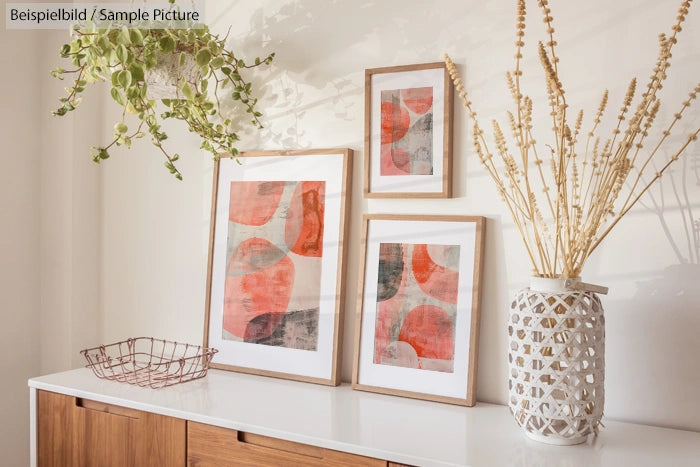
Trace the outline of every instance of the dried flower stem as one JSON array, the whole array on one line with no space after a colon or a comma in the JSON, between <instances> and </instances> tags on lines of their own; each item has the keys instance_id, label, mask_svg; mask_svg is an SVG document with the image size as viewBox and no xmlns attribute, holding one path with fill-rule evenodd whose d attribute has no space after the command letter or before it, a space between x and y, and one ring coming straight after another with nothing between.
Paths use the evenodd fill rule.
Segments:
<instances>
[{"instance_id":1,"label":"dried flower stem","mask_svg":"<svg viewBox=\"0 0 700 467\"><path fill-rule=\"evenodd\" d=\"M653 70L636 107L632 107L638 80L631 79L617 117L617 123L607 139L597 135L608 104L608 90L604 91L590 130L587 134L583 152L577 151L584 115L582 110L577 113L573 125L569 125L564 87L560 81L552 15L547 0L538 0L549 41L538 44L538 54L543 68L555 143L549 150L549 157L542 159L537 150L532 121L532 100L521 91L521 62L524 44L526 8L525 0L517 0L515 67L512 72L506 73L506 79L516 109L508 114L508 121L516 151L511 153L506 138L497 120L492 122L495 146L500 165L496 164L460 77L450 57L445 55L446 65L467 111L474 122L473 143L480 160L495 183L514 220L532 263L535 274L547 277L579 277L586 260L601 242L648 190L699 136L700 128L693 132L647 183L645 175L674 128L700 92L700 84L693 89L657 142L644 157L644 148L661 106L657 94L666 79L672 50L687 14L692 0L683 0L670 35L660 34L659 39L659 53ZM540 212L541 203L549 210L546 217ZM546 161L550 165L551 173L541 167ZM536 176L531 177L531 164L535 164Z\"/></svg>"}]
</instances>

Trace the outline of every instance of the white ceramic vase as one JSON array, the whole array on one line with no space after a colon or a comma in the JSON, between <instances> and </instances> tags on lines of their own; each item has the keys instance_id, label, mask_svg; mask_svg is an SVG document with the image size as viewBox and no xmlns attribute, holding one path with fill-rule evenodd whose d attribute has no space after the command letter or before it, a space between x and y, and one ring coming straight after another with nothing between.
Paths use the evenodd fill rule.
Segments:
<instances>
[{"instance_id":1,"label":"white ceramic vase","mask_svg":"<svg viewBox=\"0 0 700 467\"><path fill-rule=\"evenodd\" d=\"M524 429L527 436L538 441L560 445L578 444L586 441L588 435L597 434L604 407L604 352L605 338L603 309L599 298L594 292L578 289L579 280L552 279L532 277L531 286L518 292L512 303L508 324L509 340L509 406L518 424Z\"/></svg>"}]
</instances>

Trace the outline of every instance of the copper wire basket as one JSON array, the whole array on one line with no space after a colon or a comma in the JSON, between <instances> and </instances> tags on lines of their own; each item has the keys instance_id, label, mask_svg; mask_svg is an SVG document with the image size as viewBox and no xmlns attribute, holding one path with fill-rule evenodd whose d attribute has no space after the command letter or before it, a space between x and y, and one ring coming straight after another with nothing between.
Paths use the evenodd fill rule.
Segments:
<instances>
[{"instance_id":1,"label":"copper wire basket","mask_svg":"<svg viewBox=\"0 0 700 467\"><path fill-rule=\"evenodd\" d=\"M83 350L80 352L88 362L87 367L92 369L96 376L105 379L137 385L142 387L161 388L205 377L213 356L218 350L195 345L146 337L139 337Z\"/></svg>"}]
</instances>

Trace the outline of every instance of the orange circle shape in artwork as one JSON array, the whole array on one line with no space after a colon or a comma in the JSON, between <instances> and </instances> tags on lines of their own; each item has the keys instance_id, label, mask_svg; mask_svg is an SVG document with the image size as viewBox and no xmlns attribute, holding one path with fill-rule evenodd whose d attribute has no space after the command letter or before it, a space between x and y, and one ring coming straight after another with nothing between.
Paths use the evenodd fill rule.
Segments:
<instances>
[{"instance_id":1,"label":"orange circle shape in artwork","mask_svg":"<svg viewBox=\"0 0 700 467\"><path fill-rule=\"evenodd\" d=\"M323 251L324 218L325 206L325 181L305 181L298 184L291 199L287 213L285 225L285 241L289 250L301 256L316 257L322 257Z\"/></svg>"},{"instance_id":2,"label":"orange circle shape in artwork","mask_svg":"<svg viewBox=\"0 0 700 467\"><path fill-rule=\"evenodd\" d=\"M247 225L260 226L266 224L272 217L277 209L284 190L285 181L235 181L231 182L229 208L229 221Z\"/></svg>"},{"instance_id":3,"label":"orange circle shape in artwork","mask_svg":"<svg viewBox=\"0 0 700 467\"><path fill-rule=\"evenodd\" d=\"M415 349L418 356L424 358L451 360L454 354L454 337L452 320L442 308L430 305L420 305L410 310L403 322L399 334L399 340L408 343Z\"/></svg>"},{"instance_id":4,"label":"orange circle shape in artwork","mask_svg":"<svg viewBox=\"0 0 700 467\"><path fill-rule=\"evenodd\" d=\"M401 89L401 96L406 107L416 114L421 115L426 113L432 108L433 102L433 87L424 87L420 88Z\"/></svg>"},{"instance_id":5,"label":"orange circle shape in artwork","mask_svg":"<svg viewBox=\"0 0 700 467\"><path fill-rule=\"evenodd\" d=\"M251 320L263 314L269 313L271 317L266 323L266 329L256 329L255 339L267 337L275 330L282 320L289 304L295 278L295 270L292 260L271 243L261 238L252 238L240 243L231 259L251 256L244 253L248 251L262 252L268 258L280 258L276 262L261 261L256 264L250 264L249 272L243 271L244 264L230 265L229 271L238 271L237 275L227 275L225 282L223 329L239 338L251 338L248 331Z\"/></svg>"},{"instance_id":6,"label":"orange circle shape in artwork","mask_svg":"<svg viewBox=\"0 0 700 467\"><path fill-rule=\"evenodd\" d=\"M412 268L414 276L420 288L427 294L442 301L456 304L458 297L458 290L459 276L458 271L450 269L436 263L429 255L427 244L415 244L412 256Z\"/></svg>"},{"instance_id":7,"label":"orange circle shape in artwork","mask_svg":"<svg viewBox=\"0 0 700 467\"><path fill-rule=\"evenodd\" d=\"M395 341L388 345L383 351L380 357L381 364L412 368L420 368L420 362L416 352L410 344L402 341Z\"/></svg>"},{"instance_id":8,"label":"orange circle shape in artwork","mask_svg":"<svg viewBox=\"0 0 700 467\"><path fill-rule=\"evenodd\" d=\"M381 143L384 144L398 141L405 136L408 131L410 123L410 115L408 111L397 104L390 102L381 102Z\"/></svg>"},{"instance_id":9,"label":"orange circle shape in artwork","mask_svg":"<svg viewBox=\"0 0 700 467\"><path fill-rule=\"evenodd\" d=\"M410 173L410 161L407 152L401 149L392 149L392 144L381 144L380 163L380 173L382 176L395 175L405 175Z\"/></svg>"}]
</instances>

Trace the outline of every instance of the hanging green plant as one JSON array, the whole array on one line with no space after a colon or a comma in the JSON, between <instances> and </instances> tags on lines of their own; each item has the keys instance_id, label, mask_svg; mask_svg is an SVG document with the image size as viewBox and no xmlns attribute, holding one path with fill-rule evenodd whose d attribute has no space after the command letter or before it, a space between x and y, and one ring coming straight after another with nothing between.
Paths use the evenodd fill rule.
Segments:
<instances>
[{"instance_id":1,"label":"hanging green plant","mask_svg":"<svg viewBox=\"0 0 700 467\"><path fill-rule=\"evenodd\" d=\"M171 153L163 146L167 136L161 126L161 120L176 119L185 121L190 132L196 133L202 140L201 147L213 154L215 160L222 152L237 156L236 142L240 140L231 117L222 113L222 100L230 98L240 103L255 127L262 128L260 120L262 114L256 110L257 98L252 95L252 82L244 78L243 71L271 63L274 53L264 58L256 58L251 65L226 48L227 36L222 38L210 32L206 24L199 28L174 29L165 27L157 29L130 29L123 27L98 28L93 24L81 29L71 30L71 42L62 46L60 56L71 60L74 69L57 68L50 73L61 80L67 75L74 76L73 84L66 89L68 96L60 98L61 106L52 114L62 116L76 109L87 85L109 79L111 98L123 108L122 117L114 126L114 138L109 144L90 148L94 162L109 158L112 146L131 147L132 141L150 135L151 142L165 155L165 167L181 181L182 176L175 164L180 155ZM127 123L127 114L134 114L139 120L134 129ZM162 91L171 86L172 96L165 96ZM165 110L158 109L158 100L165 106ZM156 81L165 79L166 83L156 86Z\"/></svg>"}]
</instances>

